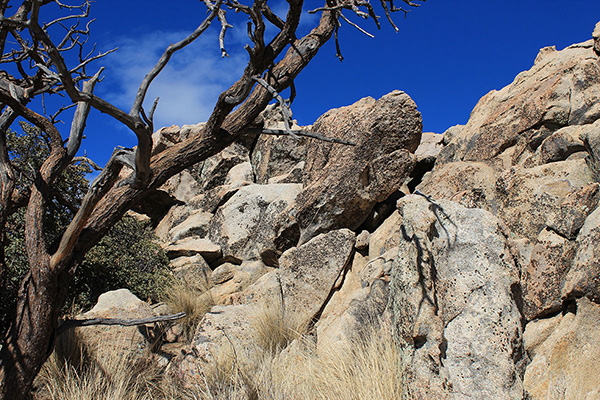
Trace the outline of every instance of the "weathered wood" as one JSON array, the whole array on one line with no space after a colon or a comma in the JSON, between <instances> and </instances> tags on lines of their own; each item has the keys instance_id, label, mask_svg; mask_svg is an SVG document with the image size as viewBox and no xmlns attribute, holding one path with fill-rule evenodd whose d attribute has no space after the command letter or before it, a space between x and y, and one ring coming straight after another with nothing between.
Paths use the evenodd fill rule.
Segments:
<instances>
[{"instance_id":1,"label":"weathered wood","mask_svg":"<svg viewBox=\"0 0 600 400\"><path fill-rule=\"evenodd\" d=\"M68 319L62 322L57 329L57 335L69 329L77 327L95 326L99 325L114 326L136 326L150 324L160 322L165 322L178 320L186 316L186 312L182 312L174 314L138 319L116 319L104 318L82 319Z\"/></svg>"},{"instance_id":2,"label":"weathered wood","mask_svg":"<svg viewBox=\"0 0 600 400\"><path fill-rule=\"evenodd\" d=\"M288 135L293 136L289 133L292 132L295 136L300 136L317 139L321 141L329 142L339 144L354 146L357 144L347 141L340 139L328 137L318 133L302 130L290 130L290 131L283 129L269 129L251 128L247 131L250 133L257 133L269 135Z\"/></svg>"}]
</instances>

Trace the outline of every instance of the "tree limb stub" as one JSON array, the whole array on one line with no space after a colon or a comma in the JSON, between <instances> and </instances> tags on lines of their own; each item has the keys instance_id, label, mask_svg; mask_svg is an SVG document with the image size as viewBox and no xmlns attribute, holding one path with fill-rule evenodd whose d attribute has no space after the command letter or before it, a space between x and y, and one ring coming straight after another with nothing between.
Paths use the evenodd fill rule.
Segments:
<instances>
[{"instance_id":1,"label":"tree limb stub","mask_svg":"<svg viewBox=\"0 0 600 400\"><path fill-rule=\"evenodd\" d=\"M283 120L285 128L285 132L294 139L299 140L299 137L291 130L292 118L292 113L290 108L288 104L281 96L277 91L277 90L270 85L263 79L259 77L253 77L253 79L267 89L272 96L272 97L276 99L280 106L281 111L283 115Z\"/></svg>"},{"instance_id":2,"label":"tree limb stub","mask_svg":"<svg viewBox=\"0 0 600 400\"><path fill-rule=\"evenodd\" d=\"M351 142L340 139L335 138L331 138L318 133L308 131L300 130L294 130L290 131L279 129L269 129L252 128L248 129L248 133L257 133L269 135L290 135L290 132L292 132L297 136L312 138L327 142L346 145L355 146L356 143Z\"/></svg>"}]
</instances>

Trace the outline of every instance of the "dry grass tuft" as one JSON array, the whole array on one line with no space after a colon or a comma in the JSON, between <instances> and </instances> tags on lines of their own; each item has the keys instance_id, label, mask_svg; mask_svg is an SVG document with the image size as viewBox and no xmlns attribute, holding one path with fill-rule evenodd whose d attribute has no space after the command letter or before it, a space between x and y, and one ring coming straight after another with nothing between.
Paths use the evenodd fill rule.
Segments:
<instances>
[{"instance_id":1,"label":"dry grass tuft","mask_svg":"<svg viewBox=\"0 0 600 400\"><path fill-rule=\"evenodd\" d=\"M160 369L155 365L149 362L133 362L128 354L116 354L112 357L104 359L100 362L93 357L94 350L88 348L79 338L76 332L70 330L59 337L55 350L51 356L43 366L36 383L39 389L35 399L54 400L93 400L97 399L138 400L155 398L161 392L157 384L160 377Z\"/></svg>"},{"instance_id":2,"label":"dry grass tuft","mask_svg":"<svg viewBox=\"0 0 600 400\"><path fill-rule=\"evenodd\" d=\"M306 321L302 321L295 316L285 312L283 308L279 305L272 305L262 304L251 318L251 326L255 342L262 350L268 354L273 355L278 353L288 346L293 340L304 334L308 325Z\"/></svg>"},{"instance_id":3,"label":"dry grass tuft","mask_svg":"<svg viewBox=\"0 0 600 400\"><path fill-rule=\"evenodd\" d=\"M165 302L173 312L185 312L187 316L178 322L182 325L185 340L191 342L197 326L206 313L210 311L214 303L213 299L210 293L208 284L198 285L193 285L182 280L179 280L174 282L166 292Z\"/></svg>"},{"instance_id":4,"label":"dry grass tuft","mask_svg":"<svg viewBox=\"0 0 600 400\"><path fill-rule=\"evenodd\" d=\"M321 346L317 349L313 337L303 334L305 325L288 318L278 307L262 307L253 318L255 347L251 349L235 349L232 342L227 341L215 352L211 363L203 364L198 359L199 377L198 382L176 382L172 375L166 376L156 362L135 362L125 354L116 354L108 360L101 363L92 357L93 352L80 343L76 335L61 338L53 355L44 366L37 383L39 389L36 398L42 400L85 400L100 399L123 400L192 400L326 400L333 399L356 400L393 400L406 398L404 377L405 355L403 348L394 340L389 329L382 328L366 330L345 344L333 343L327 347Z\"/></svg>"},{"instance_id":5,"label":"dry grass tuft","mask_svg":"<svg viewBox=\"0 0 600 400\"><path fill-rule=\"evenodd\" d=\"M227 343L221 347L213 356L214 358L213 362L205 366L204 373L206 386L213 399L242 400L253 398L251 394L253 390L247 375L243 364L245 360L240 360L231 344Z\"/></svg>"},{"instance_id":6,"label":"dry grass tuft","mask_svg":"<svg viewBox=\"0 0 600 400\"><path fill-rule=\"evenodd\" d=\"M317 357L317 382L321 396L316 398L363 399L367 398L376 399L405 399L404 367L406 363L404 350L400 346L393 338L392 334L384 329L372 329L361 337L354 340L347 350L330 347L319 353Z\"/></svg>"},{"instance_id":7,"label":"dry grass tuft","mask_svg":"<svg viewBox=\"0 0 600 400\"><path fill-rule=\"evenodd\" d=\"M265 357L250 373L253 386L256 390L258 399L282 400L289 399L323 400L330 399L359 400L366 399L379 400L406 399L404 376L404 352L388 332L382 329L377 330L373 329L360 338L355 338L346 348L335 346L317 351L309 345L304 345L300 342L289 351L270 357Z\"/></svg>"}]
</instances>

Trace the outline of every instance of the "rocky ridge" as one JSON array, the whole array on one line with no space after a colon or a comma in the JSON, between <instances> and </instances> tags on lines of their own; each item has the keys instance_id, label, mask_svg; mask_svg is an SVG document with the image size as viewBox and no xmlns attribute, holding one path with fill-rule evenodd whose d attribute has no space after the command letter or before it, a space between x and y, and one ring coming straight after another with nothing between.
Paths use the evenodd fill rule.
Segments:
<instances>
[{"instance_id":1,"label":"rocky ridge","mask_svg":"<svg viewBox=\"0 0 600 400\"><path fill-rule=\"evenodd\" d=\"M395 91L379 99L365 98L349 106L326 112L309 130L355 143L355 147L287 137L258 136L235 145L174 177L160 190L173 204L164 215L153 215L157 234L172 261L174 272L186 280L210 282L215 305L199 324L192 344L181 354L169 360L169 368L194 380L195 364L206 359L226 341L240 351L248 348L252 310L260 303L275 304L307 322L316 347L346 345L368 325L388 321L406 351L406 387L410 399L572 399L600 397L597 363L600 358L600 252L597 248L600 231L600 22L590 40L559 51L552 47L541 49L532 68L519 74L509 86L482 97L465 125L452 127L443 134L423 134L420 112L407 93ZM199 126L169 127L154 134L155 152L162 151ZM282 123L274 108L264 113L264 125L274 127Z\"/></svg>"}]
</instances>

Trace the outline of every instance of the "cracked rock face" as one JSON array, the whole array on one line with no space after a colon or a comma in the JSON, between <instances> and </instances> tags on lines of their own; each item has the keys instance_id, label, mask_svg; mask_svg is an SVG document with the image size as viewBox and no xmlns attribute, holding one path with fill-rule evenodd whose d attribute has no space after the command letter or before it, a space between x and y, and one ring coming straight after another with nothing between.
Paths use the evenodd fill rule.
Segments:
<instances>
[{"instance_id":1,"label":"cracked rock face","mask_svg":"<svg viewBox=\"0 0 600 400\"><path fill-rule=\"evenodd\" d=\"M522 397L523 389L519 371L522 354L520 342L522 330L520 314L511 289L518 283L518 273L508 249L506 240L499 227L499 222L492 214L480 209L468 209L452 202L431 202L420 196L409 196L399 201L401 240L390 284L390 296L394 318L399 335L412 349L408 378L411 398L418 399L444 398L469 399L476 393L478 398L516 399Z\"/></svg>"},{"instance_id":2,"label":"cracked rock face","mask_svg":"<svg viewBox=\"0 0 600 400\"><path fill-rule=\"evenodd\" d=\"M291 236L288 246L306 242L320 233L339 228L355 229L365 220L376 203L384 200L400 187L409 176L415 164L416 158L412 153L417 149L421 137L422 119L412 99L405 92L395 91L379 99L365 98L350 106L328 111L314 123L312 130L326 136L352 142L355 146L342 145L313 140L308 143L303 188L294 205L283 213L279 222L279 236Z\"/></svg>"}]
</instances>

